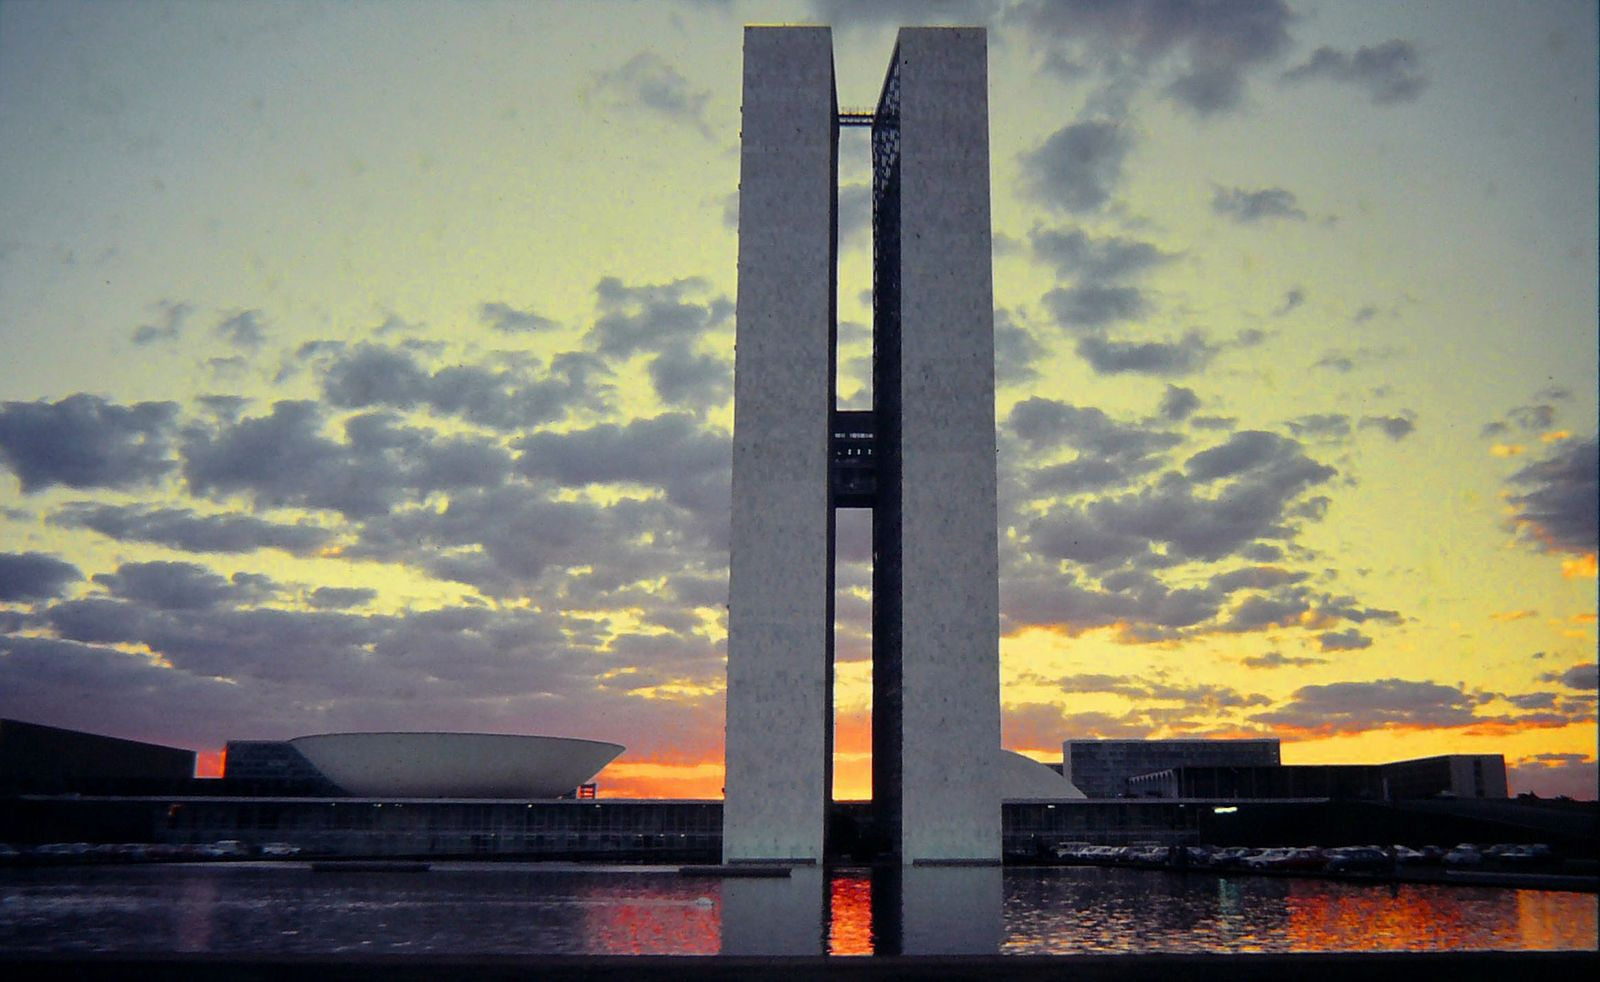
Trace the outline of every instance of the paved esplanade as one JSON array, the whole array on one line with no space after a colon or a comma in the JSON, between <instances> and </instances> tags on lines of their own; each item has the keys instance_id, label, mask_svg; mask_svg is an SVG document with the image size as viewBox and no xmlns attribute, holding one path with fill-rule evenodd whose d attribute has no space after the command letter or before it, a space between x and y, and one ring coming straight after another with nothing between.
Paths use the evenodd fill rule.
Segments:
<instances>
[{"instance_id":1,"label":"paved esplanade","mask_svg":"<svg viewBox=\"0 0 1600 982\"><path fill-rule=\"evenodd\" d=\"M835 412L838 111L828 28L746 28L744 56L724 831L724 861L822 861L831 784L834 508L863 507L873 510L873 785L878 825L902 863L1000 860L1000 800L992 762L999 743L997 533L985 32L980 29L902 29L873 118L874 410Z\"/></svg>"}]
</instances>

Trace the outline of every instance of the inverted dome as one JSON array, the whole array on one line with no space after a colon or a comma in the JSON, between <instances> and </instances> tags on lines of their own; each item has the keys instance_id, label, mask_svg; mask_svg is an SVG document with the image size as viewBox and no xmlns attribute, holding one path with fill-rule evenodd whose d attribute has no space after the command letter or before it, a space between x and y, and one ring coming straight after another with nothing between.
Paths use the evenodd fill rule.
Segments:
<instances>
[{"instance_id":1,"label":"inverted dome","mask_svg":"<svg viewBox=\"0 0 1600 982\"><path fill-rule=\"evenodd\" d=\"M586 782L625 749L621 744L561 737L435 732L326 733L295 738L288 742L331 781L355 797L552 798L569 793Z\"/></svg>"}]
</instances>

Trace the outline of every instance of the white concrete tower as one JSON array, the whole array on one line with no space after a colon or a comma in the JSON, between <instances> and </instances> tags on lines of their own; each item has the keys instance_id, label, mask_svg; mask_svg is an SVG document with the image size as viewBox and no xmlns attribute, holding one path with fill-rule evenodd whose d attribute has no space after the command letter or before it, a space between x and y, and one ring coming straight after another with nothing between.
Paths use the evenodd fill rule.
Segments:
<instances>
[{"instance_id":1,"label":"white concrete tower","mask_svg":"<svg viewBox=\"0 0 1600 982\"><path fill-rule=\"evenodd\" d=\"M985 31L977 28L905 28L900 33L874 121L874 392L878 468L874 512L874 801L903 863L1000 862L1001 839L999 784L994 762L1000 742L998 647L998 563L993 321Z\"/></svg>"},{"instance_id":2,"label":"white concrete tower","mask_svg":"<svg viewBox=\"0 0 1600 982\"><path fill-rule=\"evenodd\" d=\"M828 467L833 385L836 280L837 120L830 32L827 28L746 28L744 51L738 270L723 861L822 861L831 778L832 732L833 516Z\"/></svg>"}]
</instances>

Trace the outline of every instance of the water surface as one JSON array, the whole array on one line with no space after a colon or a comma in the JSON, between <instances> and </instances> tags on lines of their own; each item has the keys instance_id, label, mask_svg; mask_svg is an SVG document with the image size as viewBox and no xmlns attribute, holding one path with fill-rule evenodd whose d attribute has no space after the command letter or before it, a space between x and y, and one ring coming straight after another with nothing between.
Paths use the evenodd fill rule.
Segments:
<instances>
[{"instance_id":1,"label":"water surface","mask_svg":"<svg viewBox=\"0 0 1600 982\"><path fill-rule=\"evenodd\" d=\"M899 879L865 870L801 871L791 880L724 880L681 877L674 868L533 863L440 863L427 873L316 873L301 863L237 863L0 870L0 950L15 952L209 952L514 954L929 953L951 951L1023 954L1592 949L1597 945L1596 900L1587 894L1437 885L1382 885L1091 868L1020 868L932 873L942 881Z\"/></svg>"}]
</instances>

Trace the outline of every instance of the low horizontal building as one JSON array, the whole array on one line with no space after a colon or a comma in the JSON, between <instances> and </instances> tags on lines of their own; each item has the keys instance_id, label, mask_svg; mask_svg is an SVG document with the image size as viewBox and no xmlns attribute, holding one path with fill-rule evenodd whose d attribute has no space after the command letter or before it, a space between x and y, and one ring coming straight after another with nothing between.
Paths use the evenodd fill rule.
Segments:
<instances>
[{"instance_id":1,"label":"low horizontal building","mask_svg":"<svg viewBox=\"0 0 1600 982\"><path fill-rule=\"evenodd\" d=\"M1386 801L1441 797L1472 799L1503 799L1507 797L1505 766L1502 755L1448 755L1379 764L1247 766L1179 766L1129 778L1129 795L1140 798L1189 799L1196 798L1245 799L1329 798Z\"/></svg>"},{"instance_id":2,"label":"low horizontal building","mask_svg":"<svg viewBox=\"0 0 1600 982\"><path fill-rule=\"evenodd\" d=\"M1116 798L1131 795L1130 780L1136 777L1176 768L1202 766L1225 767L1273 767L1280 764L1280 742L1275 738L1241 739L1066 740L1063 744L1063 776L1090 798Z\"/></svg>"},{"instance_id":3,"label":"low horizontal building","mask_svg":"<svg viewBox=\"0 0 1600 982\"><path fill-rule=\"evenodd\" d=\"M0 793L169 793L193 779L196 759L194 751L10 719L0 719Z\"/></svg>"}]
</instances>

